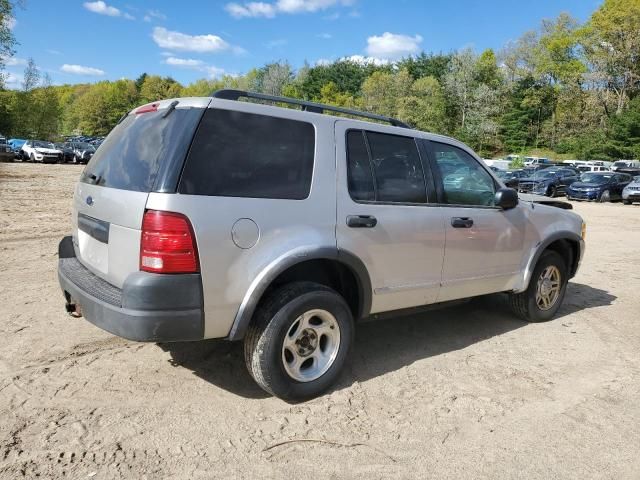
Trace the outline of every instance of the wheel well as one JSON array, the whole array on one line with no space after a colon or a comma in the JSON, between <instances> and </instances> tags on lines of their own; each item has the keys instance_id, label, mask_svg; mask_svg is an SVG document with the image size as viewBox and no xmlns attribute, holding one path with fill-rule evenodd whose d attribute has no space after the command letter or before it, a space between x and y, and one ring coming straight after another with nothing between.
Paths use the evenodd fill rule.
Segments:
<instances>
[{"instance_id":1,"label":"wheel well","mask_svg":"<svg viewBox=\"0 0 640 480\"><path fill-rule=\"evenodd\" d=\"M577 270L579 255L579 246L577 242L566 239L559 239L547 246L545 250L549 250L557 252L563 259L565 259L570 279L574 276Z\"/></svg>"},{"instance_id":2,"label":"wheel well","mask_svg":"<svg viewBox=\"0 0 640 480\"><path fill-rule=\"evenodd\" d=\"M343 297L351 309L354 319L358 319L362 316L363 298L362 287L355 273L346 265L336 260L322 259L315 259L306 261L293 265L278 275L265 291L262 297L263 299L272 291L288 283L299 281L308 281L321 284L333 289Z\"/></svg>"}]
</instances>

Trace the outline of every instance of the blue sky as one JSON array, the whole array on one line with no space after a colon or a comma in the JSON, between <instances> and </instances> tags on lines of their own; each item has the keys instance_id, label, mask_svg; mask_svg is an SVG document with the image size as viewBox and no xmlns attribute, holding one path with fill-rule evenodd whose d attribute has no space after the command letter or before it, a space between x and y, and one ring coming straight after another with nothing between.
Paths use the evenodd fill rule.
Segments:
<instances>
[{"instance_id":1,"label":"blue sky","mask_svg":"<svg viewBox=\"0 0 640 480\"><path fill-rule=\"evenodd\" d=\"M33 57L39 67L50 75L55 84L89 82L105 79L134 78L143 72L170 76L185 84L199 78L241 73L270 61L287 60L296 68L306 60L311 64L357 55L385 62L422 51L446 52L470 46L479 51L490 47L497 50L526 31L536 28L543 18L552 18L564 11L584 22L600 4L600 0L459 0L453 1L429 0L268 0L249 2L242 1L106 0L102 1L48 0L28 0L24 9L17 9L13 29L19 44L15 58L8 62L9 86L15 88L19 85L26 58Z\"/></svg>"}]
</instances>

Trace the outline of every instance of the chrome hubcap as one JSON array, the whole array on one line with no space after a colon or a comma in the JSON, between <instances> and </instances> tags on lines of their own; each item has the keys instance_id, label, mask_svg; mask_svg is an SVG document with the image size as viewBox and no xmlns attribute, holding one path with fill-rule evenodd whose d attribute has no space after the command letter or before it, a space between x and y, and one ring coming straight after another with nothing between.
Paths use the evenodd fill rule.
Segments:
<instances>
[{"instance_id":1,"label":"chrome hubcap","mask_svg":"<svg viewBox=\"0 0 640 480\"><path fill-rule=\"evenodd\" d=\"M323 375L331 366L335 360L340 346L340 332L338 323L334 316L327 310L315 309L306 312L298 317L292 324L285 336L282 348L282 360L286 373L293 379L300 382L307 382L315 380Z\"/></svg>"},{"instance_id":2,"label":"chrome hubcap","mask_svg":"<svg viewBox=\"0 0 640 480\"><path fill-rule=\"evenodd\" d=\"M559 298L561 282L560 284L561 277L559 269L555 266L547 266L542 272L537 282L536 297L536 303L539 309L544 311L548 310L554 306Z\"/></svg>"}]
</instances>

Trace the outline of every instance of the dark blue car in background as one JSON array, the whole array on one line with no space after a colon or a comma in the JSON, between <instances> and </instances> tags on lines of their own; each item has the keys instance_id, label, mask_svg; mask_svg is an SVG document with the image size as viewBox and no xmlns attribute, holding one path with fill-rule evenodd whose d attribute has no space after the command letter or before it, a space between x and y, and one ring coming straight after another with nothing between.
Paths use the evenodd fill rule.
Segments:
<instances>
[{"instance_id":1,"label":"dark blue car in background","mask_svg":"<svg viewBox=\"0 0 640 480\"><path fill-rule=\"evenodd\" d=\"M554 197L557 195L565 193L569 185L578 180L579 176L576 170L566 167L549 167L538 171L529 177L520 179L518 186L518 191L522 193L530 193Z\"/></svg>"},{"instance_id":2,"label":"dark blue car in background","mask_svg":"<svg viewBox=\"0 0 640 480\"><path fill-rule=\"evenodd\" d=\"M631 175L613 172L589 172L582 174L578 182L573 183L567 190L567 198L571 200L584 200L606 202L622 199L622 191L632 180Z\"/></svg>"}]
</instances>

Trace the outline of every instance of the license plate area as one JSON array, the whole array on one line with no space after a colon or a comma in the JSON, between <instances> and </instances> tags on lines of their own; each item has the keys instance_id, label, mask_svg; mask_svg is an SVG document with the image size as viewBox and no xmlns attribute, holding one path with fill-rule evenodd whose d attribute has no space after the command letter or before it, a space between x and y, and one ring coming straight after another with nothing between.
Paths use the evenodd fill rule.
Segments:
<instances>
[{"instance_id":1,"label":"license plate area","mask_svg":"<svg viewBox=\"0 0 640 480\"><path fill-rule=\"evenodd\" d=\"M77 221L78 231L78 245L80 256L84 263L105 275L108 273L108 267L109 263L108 254L110 223L79 213Z\"/></svg>"}]
</instances>

